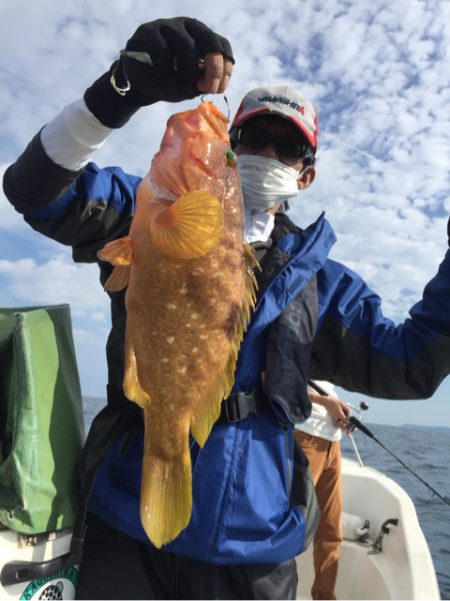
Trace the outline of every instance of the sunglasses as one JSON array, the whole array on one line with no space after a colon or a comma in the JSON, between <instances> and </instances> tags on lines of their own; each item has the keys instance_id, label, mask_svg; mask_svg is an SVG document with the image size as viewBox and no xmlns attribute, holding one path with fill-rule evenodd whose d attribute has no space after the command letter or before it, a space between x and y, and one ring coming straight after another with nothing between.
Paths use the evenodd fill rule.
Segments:
<instances>
[{"instance_id":1,"label":"sunglasses","mask_svg":"<svg viewBox=\"0 0 450 601\"><path fill-rule=\"evenodd\" d=\"M237 129L236 142L253 149L261 149L271 145L279 157L290 160L296 160L308 158L313 158L314 154L312 148L305 139L290 133L275 135L268 129L259 125L249 123Z\"/></svg>"}]
</instances>

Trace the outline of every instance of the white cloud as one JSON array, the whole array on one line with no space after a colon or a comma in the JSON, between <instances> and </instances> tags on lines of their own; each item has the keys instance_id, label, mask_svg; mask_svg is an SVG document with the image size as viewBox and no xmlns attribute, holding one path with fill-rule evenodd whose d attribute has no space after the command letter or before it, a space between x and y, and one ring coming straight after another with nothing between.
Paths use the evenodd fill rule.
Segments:
<instances>
[{"instance_id":1,"label":"white cloud","mask_svg":"<svg viewBox=\"0 0 450 601\"><path fill-rule=\"evenodd\" d=\"M44 304L56 304L69 302L71 306L73 315L80 318L88 318L92 311L95 316L95 320L99 322L99 312L103 317L102 322L108 321L106 295L98 284L98 267L94 265L84 265L74 264L67 255L60 254L39 265L33 258L26 258L16 261L0 260L0 275L4 282L2 293L4 297L9 297L9 302L22 305L28 303L33 305Z\"/></svg>"},{"instance_id":2,"label":"white cloud","mask_svg":"<svg viewBox=\"0 0 450 601\"><path fill-rule=\"evenodd\" d=\"M233 0L211 4L210 0L168 0L162 5L144 0L93 0L58 2L51 0L4 0L0 5L0 76L2 83L0 109L0 173L12 161L37 130L69 101L81 96L85 88L107 68L136 27L144 21L183 14L196 17L217 29L232 41L237 65L227 94L233 114L243 94L254 85L286 81L302 89L313 101L319 112L321 150L316 182L293 203L292 215L305 226L324 208L340 239L332 255L361 273L383 298L386 314L402 319L412 302L418 299L428 278L434 274L447 245L445 223L450 207L450 138L448 66L450 62L450 2L428 2L417 0L345 2L341 0L318 1ZM76 337L88 358L90 348L98 348L88 334L103 344L108 318L107 300L98 283L96 267L73 265L69 251L31 231L0 192L0 303L70 302L73 308ZM95 159L100 165L116 164L131 172L144 175L157 148L170 113L193 104L174 105L162 103L139 111L125 127L113 134ZM226 111L222 98L216 102Z\"/></svg>"}]
</instances>

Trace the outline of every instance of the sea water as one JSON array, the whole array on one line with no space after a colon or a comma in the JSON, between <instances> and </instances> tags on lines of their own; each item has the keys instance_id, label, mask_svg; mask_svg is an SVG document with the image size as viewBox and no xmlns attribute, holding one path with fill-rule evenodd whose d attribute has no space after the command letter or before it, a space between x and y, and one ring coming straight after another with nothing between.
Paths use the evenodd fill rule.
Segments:
<instances>
[{"instance_id":1,"label":"sea water","mask_svg":"<svg viewBox=\"0 0 450 601\"><path fill-rule=\"evenodd\" d=\"M450 599L450 507L429 491L427 487L418 480L380 446L360 431L356 431L353 435L364 464L382 472L395 481L407 492L414 502L419 520L433 558L439 584L442 599ZM370 430L381 443L405 463L433 488L450 501L450 429L442 429L386 426L366 423ZM85 422L87 428L95 415L106 403L103 399L85 398ZM350 440L343 436L342 445L343 455L355 459L353 448Z\"/></svg>"}]
</instances>

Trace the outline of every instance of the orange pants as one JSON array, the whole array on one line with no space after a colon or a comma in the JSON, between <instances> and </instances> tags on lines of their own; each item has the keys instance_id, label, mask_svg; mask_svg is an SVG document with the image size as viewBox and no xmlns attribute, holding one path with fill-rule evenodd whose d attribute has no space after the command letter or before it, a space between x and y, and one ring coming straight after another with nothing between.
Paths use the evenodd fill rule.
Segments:
<instances>
[{"instance_id":1,"label":"orange pants","mask_svg":"<svg viewBox=\"0 0 450 601\"><path fill-rule=\"evenodd\" d=\"M336 599L335 592L335 587L337 575L340 545L342 541L342 497L341 474L341 458L340 443L328 441L296 430L295 435L308 459L321 513L319 524L313 542L313 551L315 574L315 579L311 591L312 599Z\"/></svg>"}]
</instances>

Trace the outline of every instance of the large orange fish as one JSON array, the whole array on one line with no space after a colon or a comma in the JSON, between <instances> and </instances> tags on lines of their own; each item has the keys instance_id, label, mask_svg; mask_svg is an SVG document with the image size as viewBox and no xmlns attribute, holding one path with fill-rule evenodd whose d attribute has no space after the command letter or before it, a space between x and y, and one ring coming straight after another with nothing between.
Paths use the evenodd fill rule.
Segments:
<instances>
[{"instance_id":1,"label":"large orange fish","mask_svg":"<svg viewBox=\"0 0 450 601\"><path fill-rule=\"evenodd\" d=\"M237 171L227 155L230 150L226 118L213 103L202 102L197 109L175 114L169 119L160 150L153 159L150 170L138 188L135 213L128 236L109 243L99 253L99 257L116 265L105 287L115 292L127 286L124 390L127 397L144 409L145 435L140 510L143 527L154 545L159 547L173 540L189 523L192 509L192 475L189 446L189 432L202 447L220 413L221 401L229 395L233 384L237 354L255 297L255 280L252 269L257 264L250 248L243 240L243 204Z\"/></svg>"}]
</instances>

